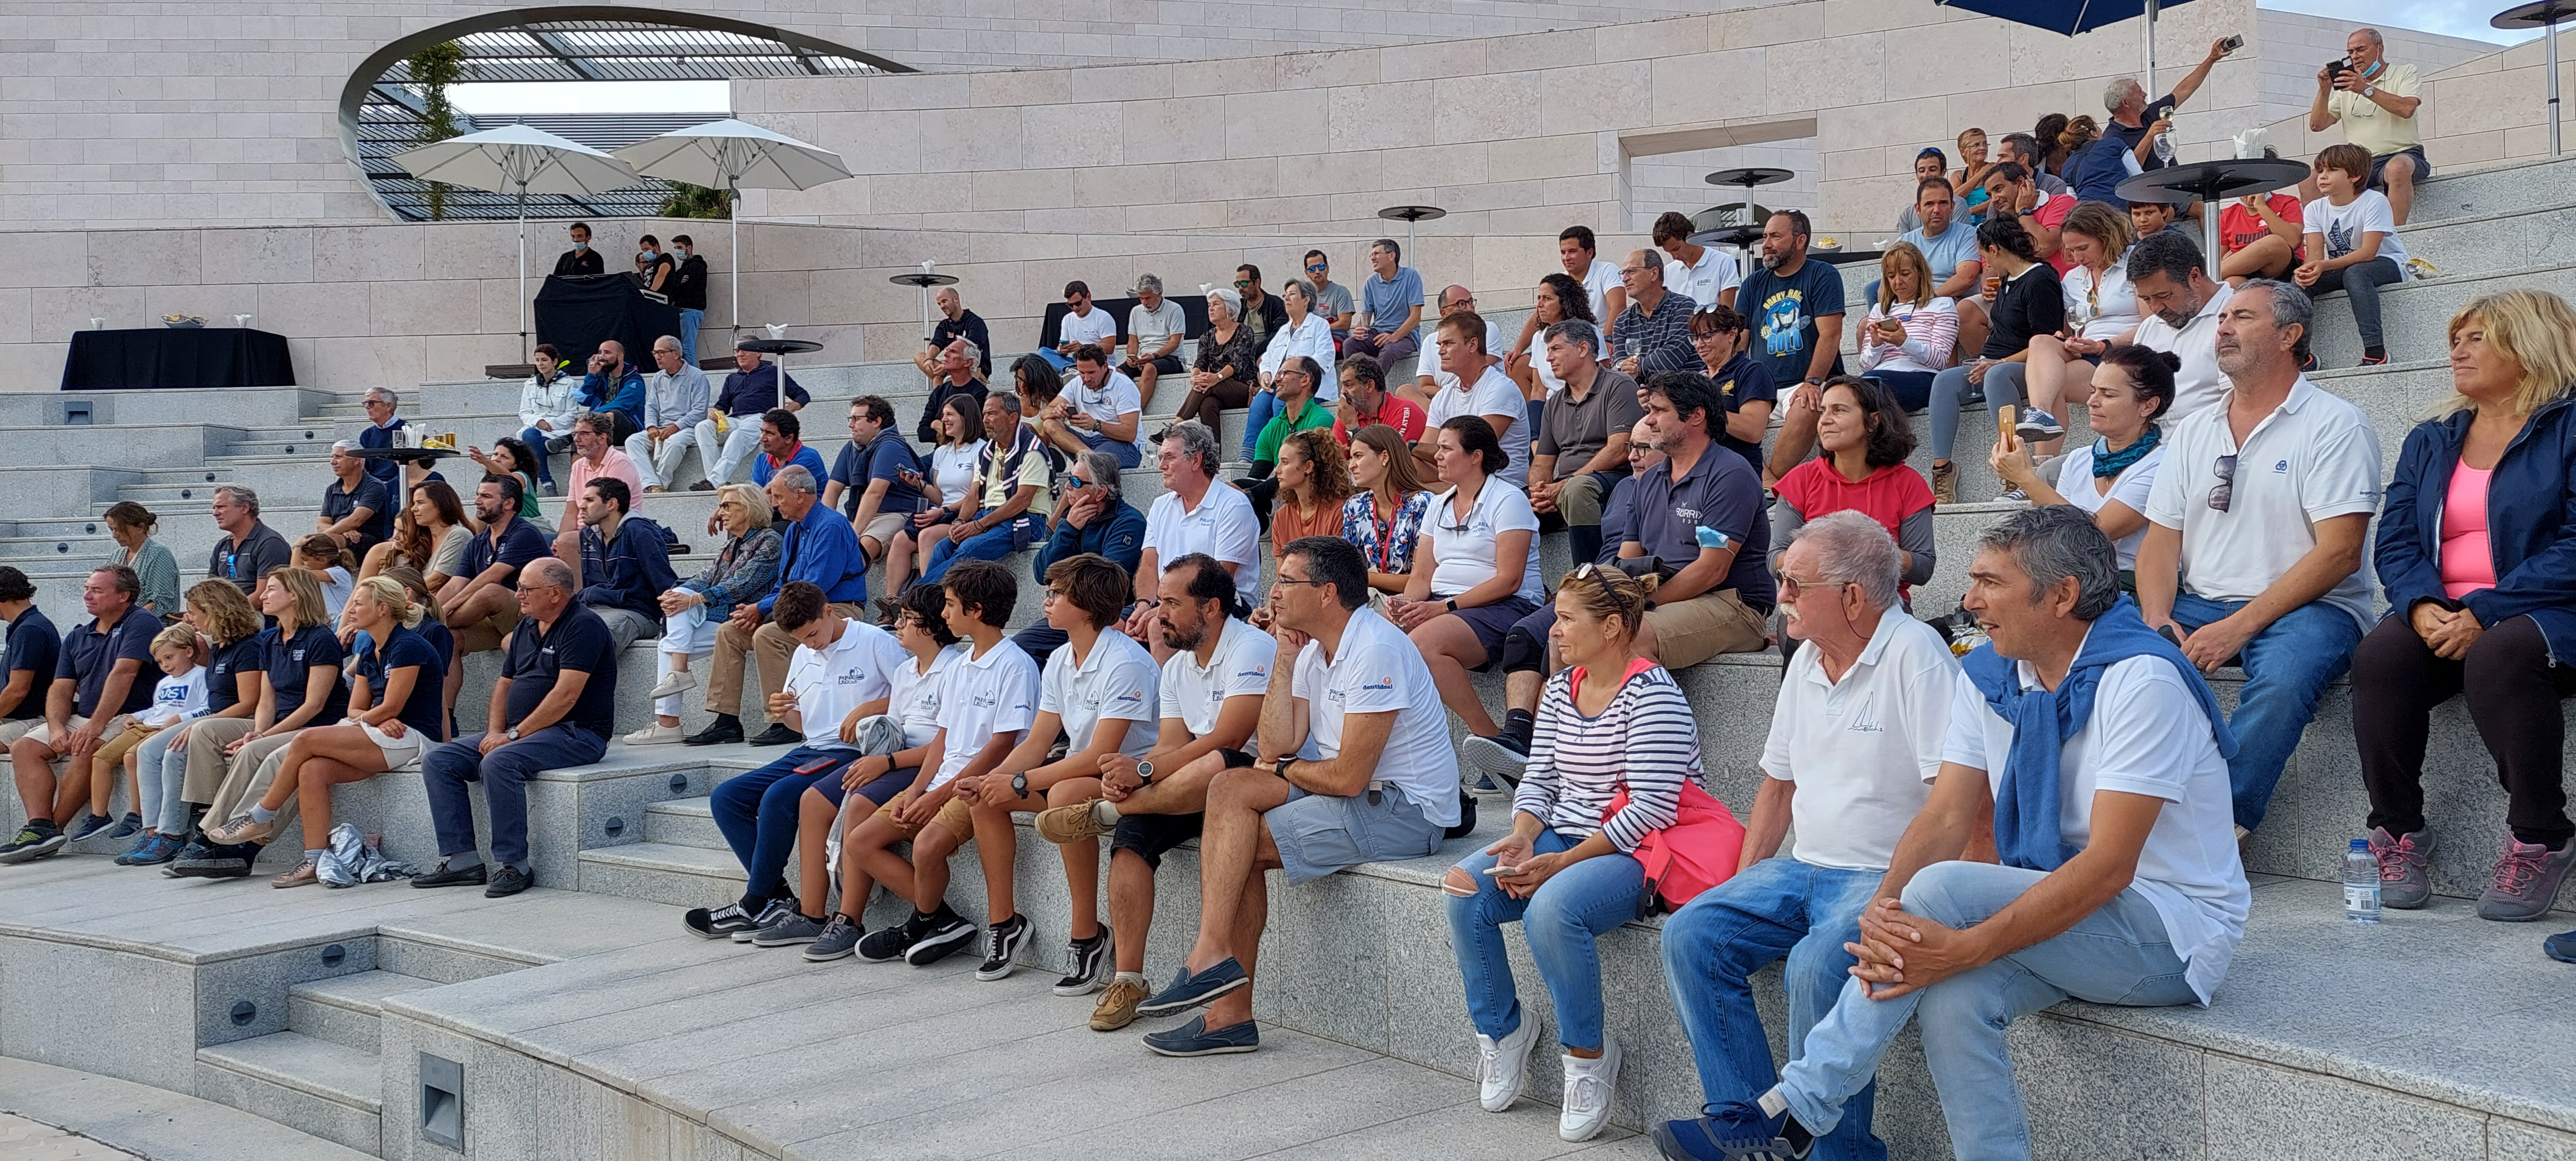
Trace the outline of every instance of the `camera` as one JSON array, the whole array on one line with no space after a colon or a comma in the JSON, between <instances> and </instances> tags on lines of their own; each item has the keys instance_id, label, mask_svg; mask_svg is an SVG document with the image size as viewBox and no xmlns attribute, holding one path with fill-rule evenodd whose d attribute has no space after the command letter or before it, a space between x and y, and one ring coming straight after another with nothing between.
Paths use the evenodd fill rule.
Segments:
<instances>
[{"instance_id":1,"label":"camera","mask_svg":"<svg viewBox=\"0 0 2576 1161\"><path fill-rule=\"evenodd\" d=\"M2223 40L2220 45L2221 51L2225 53L2232 53L2242 48L2244 44L2244 38L2240 35L2231 35Z\"/></svg>"}]
</instances>

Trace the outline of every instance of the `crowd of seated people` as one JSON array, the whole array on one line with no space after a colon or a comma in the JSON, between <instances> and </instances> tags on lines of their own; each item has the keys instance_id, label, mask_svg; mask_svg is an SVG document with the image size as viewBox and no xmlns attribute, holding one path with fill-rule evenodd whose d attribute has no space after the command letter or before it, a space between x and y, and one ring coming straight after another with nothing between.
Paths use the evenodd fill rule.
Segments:
<instances>
[{"instance_id":1,"label":"crowd of seated people","mask_svg":"<svg viewBox=\"0 0 2576 1161\"><path fill-rule=\"evenodd\" d=\"M2463 697L2510 802L2480 916L2541 919L2576 860L2560 753L2576 604L2555 514L2576 499L2576 310L2537 290L2480 296L2449 320L2453 399L2409 433L2390 481L2363 411L2312 380L2315 293L2350 292L2368 364L2386 361L2375 289L2404 276L2382 159L2356 144L2326 150L2311 205L2248 201L2217 266L2165 217L2081 195L2157 149L2165 117L2223 50L2161 103L2115 84L2103 137L2073 119L1923 155L1905 239L1887 248L1846 368L1843 283L1796 210L1770 215L1750 271L1659 221L1654 247L1600 260L1590 230L1568 230L1515 344L1455 285L1435 296L1384 240L1356 294L1331 283L1321 250L1274 296L1244 267L1195 339L1149 275L1125 335L1075 282L1058 344L1011 364L1009 391L984 386L990 338L951 290L921 361L931 411L909 438L887 399L853 398L837 460L804 443L804 392L749 351L718 395L666 339L647 378L605 345L583 383L541 369L512 440L472 486L374 476L356 445L338 447L315 534L290 550L245 488L219 488L211 512L225 538L183 601L151 573L150 512L111 512L123 555L86 578L84 623L59 632L22 574L0 567L7 640L0 723L28 820L0 862L25 862L112 827L112 790L133 769L130 864L191 878L240 878L299 821L304 853L278 888L323 877L335 786L411 771L427 784L439 859L412 883L509 895L532 884L526 783L626 743L789 747L715 788L713 812L746 886L682 916L693 934L829 960L930 964L972 948L985 982L1013 976L1033 939L1064 941L1057 996L1093 997L1092 1029L1197 1013L1142 1040L1175 1058L1257 1050L1252 996L1274 868L1291 889L1357 864L1429 857L1474 828L1477 788L1508 796L1509 820L1441 876L1486 1111L1517 1102L1542 1027L1519 1000L1501 925L1522 923L1564 1055L1559 1133L1577 1142L1603 1131L1621 1067L1596 940L1644 912L1667 910L1660 955L1708 1109L1655 1132L1668 1158L1870 1154L1874 1072L1891 1041L1917 1020L1953 1142L1982 1156L2028 1153L2005 1027L2051 1001L2205 1006L2222 986L2251 902L2240 854L2330 683L2351 676L2370 848L2391 908L2432 904L2425 756L2433 707ZM1711 798L1682 670L1776 647L1783 670L1750 810L1740 824ZM1936 552L1935 511L1955 499L1959 412L2006 409L1987 461L2025 507L1994 520L1964 561ZM638 511L694 449L716 501L708 562L681 577L674 532ZM1200 921L1178 962L1147 962L1162 859L1197 842ZM1018 815L1061 854L1069 927L1043 933L1020 904ZM1957 657L1914 593L1946 564L1986 644ZM651 639L653 721L614 733L619 655ZM459 732L453 708L468 657L502 652L480 735ZM1751 977L1782 960L1789 1063L1775 1068ZM1654 842L1725 852L1705 883L1648 872ZM984 874L981 917L952 906L950 861L971 844ZM554 533L535 521L555 438L573 457ZM1247 409L1241 477L1225 472L1224 411ZM1185 379L1172 423L1146 434L1160 378ZM1911 412L1931 408L1933 473L1917 472ZM1573 566L1549 584L1540 538L1564 531ZM710 726L682 735L700 657ZM765 733L745 729L746 666L756 667ZM2244 679L2228 708L2207 682L2223 666ZM1162 491L1131 503L1128 473L1150 470ZM879 886L900 917L868 925ZM1501 673L1499 708L1473 677Z\"/></svg>"}]
</instances>

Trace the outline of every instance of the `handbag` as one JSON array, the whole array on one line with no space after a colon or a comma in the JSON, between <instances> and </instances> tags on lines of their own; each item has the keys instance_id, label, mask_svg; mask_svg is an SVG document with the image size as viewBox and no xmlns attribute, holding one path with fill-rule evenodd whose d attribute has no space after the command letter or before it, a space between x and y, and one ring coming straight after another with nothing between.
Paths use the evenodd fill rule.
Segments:
<instances>
[{"instance_id":1,"label":"handbag","mask_svg":"<svg viewBox=\"0 0 2576 1161\"><path fill-rule=\"evenodd\" d=\"M1644 889L1638 897L1637 918L1676 911L1705 890L1732 877L1737 869L1746 830L1725 805L1710 795L1697 780L1685 780L1678 796L1676 821L1647 835L1631 853L1643 867ZM1623 780L1601 816L1604 822L1630 804L1630 792ZM1629 680L1655 663L1640 658L1632 661L1627 674ZM1578 686L1584 677L1578 667L1571 677Z\"/></svg>"}]
</instances>

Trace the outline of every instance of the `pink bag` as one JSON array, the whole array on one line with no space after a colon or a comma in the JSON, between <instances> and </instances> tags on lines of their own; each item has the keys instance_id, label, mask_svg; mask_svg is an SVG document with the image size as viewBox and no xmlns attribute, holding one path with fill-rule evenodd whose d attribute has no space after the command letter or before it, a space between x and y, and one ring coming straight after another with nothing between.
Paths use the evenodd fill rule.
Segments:
<instances>
[{"instance_id":1,"label":"pink bag","mask_svg":"<svg viewBox=\"0 0 2576 1161\"><path fill-rule=\"evenodd\" d=\"M1724 804L1713 797L1695 780L1685 780L1678 797L1676 822L1648 834L1632 853L1644 868L1645 890L1639 898L1638 917L1675 911L1707 889L1730 878L1737 868L1745 836L1745 829ZM1626 807L1631 799L1623 782L1602 815L1604 821ZM1644 659L1633 660L1626 675L1629 680L1654 664ZM1577 667L1571 679L1579 687L1584 675Z\"/></svg>"}]
</instances>

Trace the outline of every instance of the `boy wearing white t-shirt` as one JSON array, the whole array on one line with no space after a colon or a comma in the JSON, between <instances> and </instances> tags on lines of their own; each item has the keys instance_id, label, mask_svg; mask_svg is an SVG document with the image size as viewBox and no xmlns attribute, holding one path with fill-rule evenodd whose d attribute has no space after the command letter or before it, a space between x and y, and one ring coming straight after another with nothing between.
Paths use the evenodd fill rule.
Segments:
<instances>
[{"instance_id":1,"label":"boy wearing white t-shirt","mask_svg":"<svg viewBox=\"0 0 2576 1161\"><path fill-rule=\"evenodd\" d=\"M2362 367L2388 362L2378 288L2404 280L2407 253L2396 232L2394 211L2386 195L2368 188L2372 155L2357 145L2339 144L2322 151L2314 165L2315 179L2324 196L2304 207L2304 250L2309 259L2293 271L2290 279L2314 297L2337 290L2346 291L2363 346Z\"/></svg>"},{"instance_id":2,"label":"boy wearing white t-shirt","mask_svg":"<svg viewBox=\"0 0 2576 1161\"><path fill-rule=\"evenodd\" d=\"M860 957L878 963L901 957L918 967L934 963L973 939L977 926L953 911L943 899L949 878L947 858L977 835L968 793L1003 762L1035 722L1040 695L1039 667L1002 633L1018 597L1012 572L995 562L971 559L960 562L938 582L945 595L943 615L951 631L969 640L970 648L949 673L942 689L938 728L912 784L846 835L842 856L845 881L861 871L912 903L913 914L902 926L864 933L865 898L845 891L840 913L861 936L854 944ZM893 843L911 841L911 859L891 852Z\"/></svg>"},{"instance_id":3,"label":"boy wearing white t-shirt","mask_svg":"<svg viewBox=\"0 0 2576 1161\"><path fill-rule=\"evenodd\" d=\"M207 649L195 630L186 626L172 626L162 629L152 642L152 655L165 675L156 685L152 705L129 714L122 730L111 724L108 733L113 736L92 755L91 784L91 813L104 816L110 807L114 782L121 764L126 775L132 807L126 819L134 831L159 833L145 822L158 817L165 790L159 785L147 788L140 783L139 744L171 726L205 715L209 706Z\"/></svg>"},{"instance_id":4,"label":"boy wearing white t-shirt","mask_svg":"<svg viewBox=\"0 0 2576 1161\"><path fill-rule=\"evenodd\" d=\"M995 768L969 780L959 793L969 804L984 869L990 916L988 954L976 977L987 982L1007 977L1032 930L1029 921L1017 911L1013 880L1016 840L1013 812L1045 810L1056 785L1094 778L1109 756L1141 757L1153 747L1153 724L1159 719L1157 670L1149 654L1135 640L1113 630L1125 607L1132 582L1125 570L1100 555L1084 553L1053 563L1046 572L1043 606L1047 624L1067 636L1045 664L1033 728ZM1056 995L1082 996L1100 987L1108 940L1098 921L1099 859L1095 841L1062 846L1072 911L1068 971L1053 987ZM1059 734L1066 738L1065 756L1051 762L1048 756Z\"/></svg>"},{"instance_id":5,"label":"boy wearing white t-shirt","mask_svg":"<svg viewBox=\"0 0 2576 1161\"><path fill-rule=\"evenodd\" d=\"M1429 465L1435 457L1437 428L1453 416L1469 414L1481 415L1493 428L1509 462L1498 476L1526 492L1532 449L1528 406L1517 384L1496 367L1485 362L1486 323L1471 311L1444 318L1437 332L1435 353L1458 377L1458 388L1439 390L1430 401L1424 439L1416 445L1416 458Z\"/></svg>"}]
</instances>

